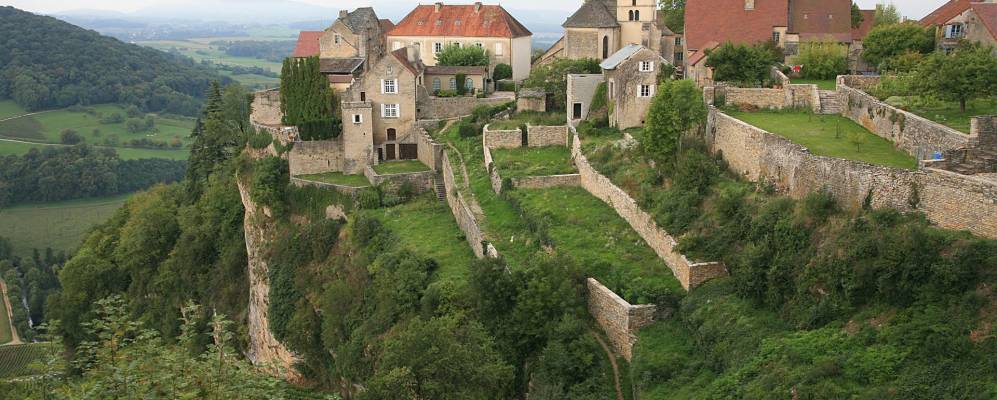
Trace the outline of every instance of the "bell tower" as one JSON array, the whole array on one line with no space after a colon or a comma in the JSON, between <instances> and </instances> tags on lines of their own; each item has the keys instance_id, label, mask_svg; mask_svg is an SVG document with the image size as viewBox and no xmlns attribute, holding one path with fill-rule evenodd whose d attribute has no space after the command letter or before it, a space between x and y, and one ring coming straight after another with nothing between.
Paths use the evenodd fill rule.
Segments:
<instances>
[{"instance_id":1,"label":"bell tower","mask_svg":"<svg viewBox=\"0 0 997 400\"><path fill-rule=\"evenodd\" d=\"M621 28L620 37L620 46L635 44L643 45L656 51L660 51L660 42L661 34L657 24L657 0L616 0L616 17Z\"/></svg>"}]
</instances>

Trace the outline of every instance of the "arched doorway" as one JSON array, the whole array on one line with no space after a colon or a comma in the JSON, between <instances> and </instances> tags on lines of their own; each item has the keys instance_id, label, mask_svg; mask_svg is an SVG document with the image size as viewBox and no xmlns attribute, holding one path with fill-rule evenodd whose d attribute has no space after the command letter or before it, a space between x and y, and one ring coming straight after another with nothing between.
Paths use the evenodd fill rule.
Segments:
<instances>
[{"instance_id":1,"label":"arched doorway","mask_svg":"<svg viewBox=\"0 0 997 400\"><path fill-rule=\"evenodd\" d=\"M396 139L396 129L394 128L388 128L387 131L387 141L395 141Z\"/></svg>"}]
</instances>

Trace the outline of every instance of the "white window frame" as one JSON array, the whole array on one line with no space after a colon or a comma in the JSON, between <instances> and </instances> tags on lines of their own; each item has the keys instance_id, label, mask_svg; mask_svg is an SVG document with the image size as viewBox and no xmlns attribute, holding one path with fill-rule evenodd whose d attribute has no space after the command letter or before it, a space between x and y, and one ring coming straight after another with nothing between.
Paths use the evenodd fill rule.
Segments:
<instances>
[{"instance_id":1,"label":"white window frame","mask_svg":"<svg viewBox=\"0 0 997 400\"><path fill-rule=\"evenodd\" d=\"M639 65L640 72L653 72L654 70L654 63L651 61L641 61Z\"/></svg>"},{"instance_id":2,"label":"white window frame","mask_svg":"<svg viewBox=\"0 0 997 400\"><path fill-rule=\"evenodd\" d=\"M443 43L437 42L436 41L433 45L434 54L439 54L443 49Z\"/></svg>"},{"instance_id":3,"label":"white window frame","mask_svg":"<svg viewBox=\"0 0 997 400\"><path fill-rule=\"evenodd\" d=\"M400 114L400 108L399 104L382 104L382 118L399 118Z\"/></svg>"},{"instance_id":4,"label":"white window frame","mask_svg":"<svg viewBox=\"0 0 997 400\"><path fill-rule=\"evenodd\" d=\"M396 41L392 42L392 49L393 51L401 49L403 47L403 43L401 42Z\"/></svg>"},{"instance_id":5,"label":"white window frame","mask_svg":"<svg viewBox=\"0 0 997 400\"><path fill-rule=\"evenodd\" d=\"M652 97L654 94L654 85L639 85L638 92L638 97L645 98ZM645 95L645 91L646 89L646 93Z\"/></svg>"},{"instance_id":6,"label":"white window frame","mask_svg":"<svg viewBox=\"0 0 997 400\"><path fill-rule=\"evenodd\" d=\"M386 79L381 81L381 86L382 90L381 91L382 94L398 94L398 83L397 79Z\"/></svg>"},{"instance_id":7,"label":"white window frame","mask_svg":"<svg viewBox=\"0 0 997 400\"><path fill-rule=\"evenodd\" d=\"M362 124L363 121L362 114L353 114L353 124L360 125L358 124Z\"/></svg>"}]
</instances>

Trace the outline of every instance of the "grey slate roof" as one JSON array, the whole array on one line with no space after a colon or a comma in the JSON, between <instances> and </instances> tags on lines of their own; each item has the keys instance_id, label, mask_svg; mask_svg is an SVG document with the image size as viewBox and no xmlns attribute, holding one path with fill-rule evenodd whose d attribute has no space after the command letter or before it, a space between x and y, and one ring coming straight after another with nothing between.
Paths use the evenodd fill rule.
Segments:
<instances>
[{"instance_id":1,"label":"grey slate roof","mask_svg":"<svg viewBox=\"0 0 997 400\"><path fill-rule=\"evenodd\" d=\"M372 7L360 7L347 14L346 17L340 18L348 28L356 34L358 34L366 28L379 27L380 25L380 21Z\"/></svg>"},{"instance_id":2,"label":"grey slate roof","mask_svg":"<svg viewBox=\"0 0 997 400\"><path fill-rule=\"evenodd\" d=\"M613 70L620 64L627 59L645 47L641 45L635 44L631 44L624 47L604 60L600 65L601 68L605 70Z\"/></svg>"},{"instance_id":3,"label":"grey slate roof","mask_svg":"<svg viewBox=\"0 0 997 400\"><path fill-rule=\"evenodd\" d=\"M615 1L612 7L608 6L606 1L600 0L586 0L582 6L571 16L570 16L562 26L565 28L610 28L619 26L615 14Z\"/></svg>"},{"instance_id":4,"label":"grey slate roof","mask_svg":"<svg viewBox=\"0 0 997 400\"><path fill-rule=\"evenodd\" d=\"M322 58L320 61L320 72L328 74L352 74L365 60L361 58Z\"/></svg>"}]
</instances>

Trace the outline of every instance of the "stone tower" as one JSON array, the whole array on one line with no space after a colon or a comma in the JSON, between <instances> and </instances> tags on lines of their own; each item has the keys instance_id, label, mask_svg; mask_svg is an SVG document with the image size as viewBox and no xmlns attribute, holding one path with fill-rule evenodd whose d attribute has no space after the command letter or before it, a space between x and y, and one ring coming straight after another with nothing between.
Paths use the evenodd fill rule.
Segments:
<instances>
[{"instance_id":1,"label":"stone tower","mask_svg":"<svg viewBox=\"0 0 997 400\"><path fill-rule=\"evenodd\" d=\"M620 26L620 36L619 48L632 44L638 44L660 52L660 44L661 32L657 25L657 0L614 0L617 21Z\"/></svg>"}]
</instances>

